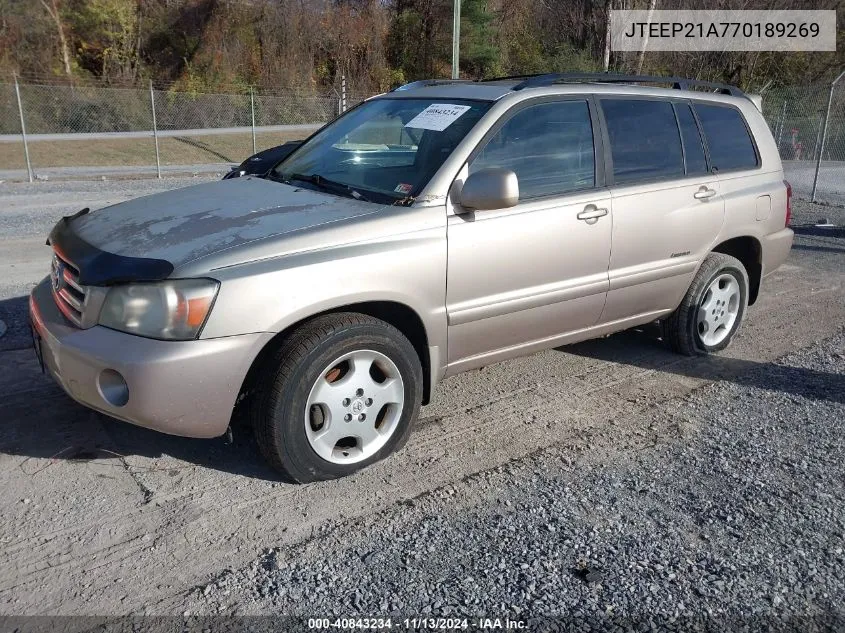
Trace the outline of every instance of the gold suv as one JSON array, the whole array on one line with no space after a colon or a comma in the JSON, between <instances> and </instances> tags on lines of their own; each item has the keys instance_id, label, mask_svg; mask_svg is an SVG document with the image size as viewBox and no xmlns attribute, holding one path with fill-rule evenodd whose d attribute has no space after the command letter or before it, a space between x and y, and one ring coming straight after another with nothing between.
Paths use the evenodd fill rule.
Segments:
<instances>
[{"instance_id":1,"label":"gold suv","mask_svg":"<svg viewBox=\"0 0 845 633\"><path fill-rule=\"evenodd\" d=\"M502 360L660 320L667 345L685 355L716 353L730 344L765 277L785 261L791 248L790 195L774 140L756 104L735 87L670 78L603 75L546 75L479 82L437 80L418 82L368 100L326 125L265 174L212 182L137 199L62 219L49 235L54 254L51 275L32 291L30 306L36 349L46 369L75 400L112 417L172 434L208 438L226 433L236 405L248 408L261 451L272 465L298 482L341 477L387 456L407 441L420 406L443 377Z\"/></svg>"}]
</instances>

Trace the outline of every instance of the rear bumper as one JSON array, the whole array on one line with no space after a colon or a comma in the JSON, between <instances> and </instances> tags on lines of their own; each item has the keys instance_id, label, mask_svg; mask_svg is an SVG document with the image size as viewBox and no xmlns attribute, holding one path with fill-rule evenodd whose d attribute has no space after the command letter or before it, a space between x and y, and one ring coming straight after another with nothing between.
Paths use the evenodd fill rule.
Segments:
<instances>
[{"instance_id":1,"label":"rear bumper","mask_svg":"<svg viewBox=\"0 0 845 633\"><path fill-rule=\"evenodd\" d=\"M782 230L764 237L762 241L762 276L764 277L775 271L779 266L785 262L789 255L793 243L794 233L789 227Z\"/></svg>"},{"instance_id":2,"label":"rear bumper","mask_svg":"<svg viewBox=\"0 0 845 633\"><path fill-rule=\"evenodd\" d=\"M80 330L65 320L54 303L48 279L44 279L32 292L30 298L30 315L33 327L41 339L41 350L45 368L62 388L79 403L113 417L140 426L171 434L192 437L217 437L226 431L242 383L253 360L272 334L261 333L194 341L161 341L130 335L99 326Z\"/></svg>"}]
</instances>

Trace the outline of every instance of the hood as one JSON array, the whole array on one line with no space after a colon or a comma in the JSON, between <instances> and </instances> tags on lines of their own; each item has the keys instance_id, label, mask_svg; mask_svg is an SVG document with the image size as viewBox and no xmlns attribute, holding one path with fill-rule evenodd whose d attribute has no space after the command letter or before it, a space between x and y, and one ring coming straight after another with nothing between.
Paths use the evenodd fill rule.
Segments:
<instances>
[{"instance_id":1,"label":"hood","mask_svg":"<svg viewBox=\"0 0 845 633\"><path fill-rule=\"evenodd\" d=\"M126 201L82 216L72 220L71 229L78 237L100 250L126 257L164 260L176 268L195 259L256 240L303 230L325 224L378 212L382 208L374 204L295 187L263 179L247 177L201 184Z\"/></svg>"}]
</instances>

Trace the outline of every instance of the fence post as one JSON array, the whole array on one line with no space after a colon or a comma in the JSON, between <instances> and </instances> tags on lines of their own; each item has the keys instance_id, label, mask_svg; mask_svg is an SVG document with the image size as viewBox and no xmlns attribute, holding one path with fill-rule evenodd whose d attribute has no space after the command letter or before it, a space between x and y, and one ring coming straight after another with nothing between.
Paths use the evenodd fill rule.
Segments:
<instances>
[{"instance_id":1,"label":"fence post","mask_svg":"<svg viewBox=\"0 0 845 633\"><path fill-rule=\"evenodd\" d=\"M824 146L826 141L827 131L834 92L836 85L845 74L845 71L842 71L831 84L829 92L829 97L823 125L821 141L821 146L817 156L811 198L811 202L816 202L816 197L817 185Z\"/></svg>"},{"instance_id":2,"label":"fence post","mask_svg":"<svg viewBox=\"0 0 845 633\"><path fill-rule=\"evenodd\" d=\"M157 172L157 178L161 179L161 168L160 161L159 142L157 132L157 126L154 94L152 81L150 79L149 84L151 106L153 129L153 133L155 145L156 164Z\"/></svg>"},{"instance_id":3,"label":"fence post","mask_svg":"<svg viewBox=\"0 0 845 633\"><path fill-rule=\"evenodd\" d=\"M341 83L341 111L344 112L347 110L347 101L346 78L343 73Z\"/></svg>"},{"instance_id":4,"label":"fence post","mask_svg":"<svg viewBox=\"0 0 845 633\"><path fill-rule=\"evenodd\" d=\"M782 134L785 121L785 117L787 102L785 97L781 109L781 114L777 132L777 144L778 152L780 152L782 138Z\"/></svg>"},{"instance_id":5,"label":"fence post","mask_svg":"<svg viewBox=\"0 0 845 633\"><path fill-rule=\"evenodd\" d=\"M254 91L252 87L250 87L251 118L252 136L253 154L257 153L256 136L255 116L254 97Z\"/></svg>"},{"instance_id":6,"label":"fence post","mask_svg":"<svg viewBox=\"0 0 845 633\"><path fill-rule=\"evenodd\" d=\"M19 86L16 73L13 73L15 88L20 119L22 137L25 155L29 183L34 181L28 149L28 145L25 126L24 114L23 112Z\"/></svg>"}]
</instances>

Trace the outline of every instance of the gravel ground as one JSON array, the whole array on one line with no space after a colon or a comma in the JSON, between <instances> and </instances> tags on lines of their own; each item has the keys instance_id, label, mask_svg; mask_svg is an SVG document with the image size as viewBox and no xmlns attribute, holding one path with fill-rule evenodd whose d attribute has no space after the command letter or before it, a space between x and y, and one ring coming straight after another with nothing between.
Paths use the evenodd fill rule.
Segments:
<instances>
[{"instance_id":1,"label":"gravel ground","mask_svg":"<svg viewBox=\"0 0 845 633\"><path fill-rule=\"evenodd\" d=\"M824 219L833 224L839 227L845 227L845 206L825 205L811 203L807 201L794 198L792 206L792 220L791 224L795 226L814 225ZM845 180L845 174L843 174L843 180Z\"/></svg>"},{"instance_id":2,"label":"gravel ground","mask_svg":"<svg viewBox=\"0 0 845 633\"><path fill-rule=\"evenodd\" d=\"M215 179L208 175L187 178L175 178L124 180L56 181L29 183L0 182L0 235L11 237L37 236L45 238L61 216L74 213L86 206L95 209L129 199L191 185Z\"/></svg>"},{"instance_id":3,"label":"gravel ground","mask_svg":"<svg viewBox=\"0 0 845 633\"><path fill-rule=\"evenodd\" d=\"M610 610L625 624L644 623L645 614L696 614L741 611L765 625L780 614L822 613L842 600L841 561L842 534L840 514L822 515L822 509L841 507L841 443L834 425L816 427L817 421L842 419L842 358L822 370L823 357L799 355L774 366L768 362L842 329L845 209L796 202L793 211L800 228L789 262L772 277L730 350L711 359L678 359L648 335L631 332L498 364L446 380L423 412L413 439L402 453L349 479L295 488L280 484L260 461L249 434L235 434L235 443L174 438L106 419L73 403L37 370L26 323L26 292L46 271L50 253L43 240L57 219L84 206L98 208L124 199L203 181L187 179L0 184L0 317L10 328L0 341L0 612L5 614L254 613L401 613L407 615L453 612L494 615L593 614ZM720 384L708 398L677 399L712 380ZM840 228L822 230L809 225L825 216ZM751 402L736 408L729 398L752 393ZM748 450L755 427L767 442ZM842 355L841 336L823 348ZM759 489L742 483L756 472ZM819 395L812 389L837 382Z\"/></svg>"},{"instance_id":4,"label":"gravel ground","mask_svg":"<svg viewBox=\"0 0 845 633\"><path fill-rule=\"evenodd\" d=\"M193 594L192 607L199 613L395 616L455 615L524 618L566 616L582 630L655 624L662 628L689 630L697 624L721 630L751 629L840 630L845 626L845 483L842 466L845 449L845 330L837 335L774 363L762 364L734 381L714 384L652 409L654 438L642 451L613 445L613 432L598 436L581 457L565 447L555 448L440 489L365 520L350 522L299 547L273 549L246 568L225 573Z\"/></svg>"}]
</instances>

